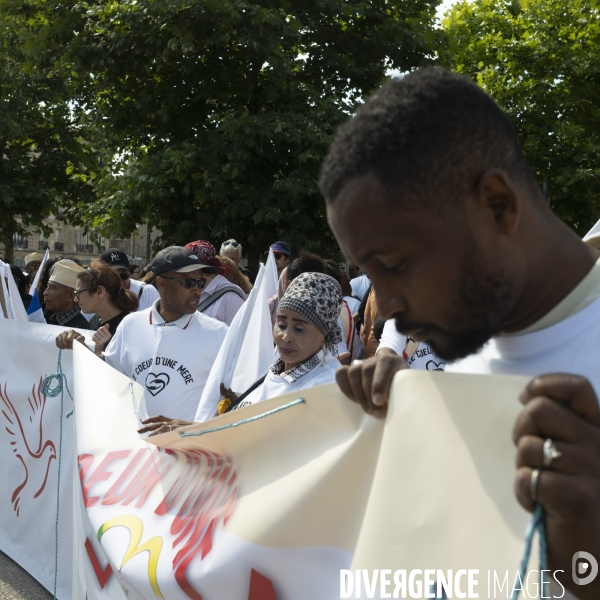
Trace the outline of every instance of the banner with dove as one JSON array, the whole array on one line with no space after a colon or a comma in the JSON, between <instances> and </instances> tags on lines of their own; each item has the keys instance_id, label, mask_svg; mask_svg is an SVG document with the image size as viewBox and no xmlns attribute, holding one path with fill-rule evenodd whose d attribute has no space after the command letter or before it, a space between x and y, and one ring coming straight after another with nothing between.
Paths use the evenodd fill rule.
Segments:
<instances>
[{"instance_id":1,"label":"banner with dove","mask_svg":"<svg viewBox=\"0 0 600 600\"><path fill-rule=\"evenodd\" d=\"M527 380L521 377L460 375L406 370L396 376L387 421L375 420L342 396L336 385L303 390L301 398L296 395L272 399L164 435L143 439L136 434L141 388L81 347L75 349L75 398L76 448L79 476L75 481L76 535L73 599L266 600L334 600L338 598L389 597L376 579L381 569L441 573L454 569L457 574L479 572L480 597L485 597L485 570L516 573L523 548L523 535L530 516L519 507L513 494L514 452L510 433L520 408L517 398ZM368 574L370 595L358 589L364 574Z\"/></svg>"}]
</instances>

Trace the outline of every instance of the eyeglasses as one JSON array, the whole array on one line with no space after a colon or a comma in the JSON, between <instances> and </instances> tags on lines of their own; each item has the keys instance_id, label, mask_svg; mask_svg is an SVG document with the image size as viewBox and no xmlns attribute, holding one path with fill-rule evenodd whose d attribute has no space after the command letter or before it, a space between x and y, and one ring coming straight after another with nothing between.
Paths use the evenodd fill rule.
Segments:
<instances>
[{"instance_id":1,"label":"eyeglasses","mask_svg":"<svg viewBox=\"0 0 600 600\"><path fill-rule=\"evenodd\" d=\"M74 290L76 291L74 293L76 298L79 302L80 298L80 294L84 292L89 290L91 288L85 288L87 289L79 290Z\"/></svg>"},{"instance_id":2,"label":"eyeglasses","mask_svg":"<svg viewBox=\"0 0 600 600\"><path fill-rule=\"evenodd\" d=\"M130 275L131 274L127 271L122 271L124 272L119 272L119 275L122 281L125 281L129 279Z\"/></svg>"},{"instance_id":3,"label":"eyeglasses","mask_svg":"<svg viewBox=\"0 0 600 600\"><path fill-rule=\"evenodd\" d=\"M288 256L282 253L274 253L274 256L276 260L278 260L282 258L284 256Z\"/></svg>"},{"instance_id":4,"label":"eyeglasses","mask_svg":"<svg viewBox=\"0 0 600 600\"><path fill-rule=\"evenodd\" d=\"M223 246L228 246L230 245L236 248L240 245L238 242L234 241L227 241L223 243Z\"/></svg>"},{"instance_id":5,"label":"eyeglasses","mask_svg":"<svg viewBox=\"0 0 600 600\"><path fill-rule=\"evenodd\" d=\"M193 289L197 284L199 289L203 289L205 287L207 280L203 278L198 279L192 278L177 278L160 275L163 279L167 279L174 280L179 282L181 286L187 289Z\"/></svg>"}]
</instances>

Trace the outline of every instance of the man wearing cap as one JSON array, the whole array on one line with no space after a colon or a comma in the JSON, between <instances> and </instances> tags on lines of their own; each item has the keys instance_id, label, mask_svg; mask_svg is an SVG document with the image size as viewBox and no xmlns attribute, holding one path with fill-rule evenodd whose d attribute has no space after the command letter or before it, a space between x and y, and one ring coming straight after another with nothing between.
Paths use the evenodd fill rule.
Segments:
<instances>
[{"instance_id":1,"label":"man wearing cap","mask_svg":"<svg viewBox=\"0 0 600 600\"><path fill-rule=\"evenodd\" d=\"M229 325L246 299L246 295L240 287L227 280L224 275L229 271L229 267L221 263L216 257L215 248L207 241L198 240L184 246L197 256L202 270L202 277L207 281L200 297L200 303L198 307L198 311Z\"/></svg>"},{"instance_id":2,"label":"man wearing cap","mask_svg":"<svg viewBox=\"0 0 600 600\"><path fill-rule=\"evenodd\" d=\"M122 322L104 356L106 362L144 387L147 415L167 415L172 419L193 420L206 381L226 334L227 325L196 311L205 281L201 263L194 253L183 247L171 246L158 253L152 263L152 270L156 278L156 285L160 297L150 308L128 315Z\"/></svg>"},{"instance_id":3,"label":"man wearing cap","mask_svg":"<svg viewBox=\"0 0 600 600\"><path fill-rule=\"evenodd\" d=\"M155 301L159 299L159 294L154 286L142 282L135 279L131 278L130 264L127 256L125 252L118 248L110 248L101 254L101 259L118 272L121 279L121 286L125 289L137 294L139 303L138 311L144 310L152 306Z\"/></svg>"},{"instance_id":4,"label":"man wearing cap","mask_svg":"<svg viewBox=\"0 0 600 600\"><path fill-rule=\"evenodd\" d=\"M280 277L282 272L292 260L291 248L286 242L277 241L270 246L270 249L273 251L276 262L278 277ZM265 252L265 257L268 257L269 251Z\"/></svg>"},{"instance_id":5,"label":"man wearing cap","mask_svg":"<svg viewBox=\"0 0 600 600\"><path fill-rule=\"evenodd\" d=\"M75 303L75 290L78 274L85 270L71 260L61 260L55 264L43 296L46 310L53 312L47 320L48 324L83 329L88 329L88 321L81 313L79 306Z\"/></svg>"},{"instance_id":6,"label":"man wearing cap","mask_svg":"<svg viewBox=\"0 0 600 600\"><path fill-rule=\"evenodd\" d=\"M32 282L36 274L40 267L42 261L45 255L35 252L30 254L25 257L25 270L30 276Z\"/></svg>"},{"instance_id":7,"label":"man wearing cap","mask_svg":"<svg viewBox=\"0 0 600 600\"><path fill-rule=\"evenodd\" d=\"M239 265L242 256L242 245L234 239L229 239L222 243L219 255L225 257L229 258L234 261L239 270L245 275L246 275L252 284L254 285L256 278L256 274L250 269Z\"/></svg>"}]
</instances>

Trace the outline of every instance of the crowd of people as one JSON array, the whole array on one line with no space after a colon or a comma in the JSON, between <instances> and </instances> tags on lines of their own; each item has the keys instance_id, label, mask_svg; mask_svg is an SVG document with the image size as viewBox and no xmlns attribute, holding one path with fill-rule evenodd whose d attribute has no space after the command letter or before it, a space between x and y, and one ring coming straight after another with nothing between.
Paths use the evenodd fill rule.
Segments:
<instances>
[{"instance_id":1,"label":"crowd of people","mask_svg":"<svg viewBox=\"0 0 600 600\"><path fill-rule=\"evenodd\" d=\"M294 257L288 244L278 241L271 246L279 278L278 292L268 300L278 356L266 373L247 390L222 389L217 415L295 390L336 381L343 392L372 416L385 416L393 374L406 368L479 374L502 373L528 375L534 379L520 397L524 407L513 432L517 451L515 495L529 512L540 502L545 510L549 570L563 570L565 587L582 600L600 597L600 580L578 589L571 577L571 559L576 552L585 551L600 559L600 418L596 328L600 326L600 251L584 242L552 213L522 152L514 128L495 102L471 81L440 69L427 68L388 82L339 129L323 165L319 186L326 203L329 223L351 268L306 252ZM85 341L78 329L96 329L90 350L143 386L150 416L141 432L156 434L193 422L198 401L226 331L251 290L253 274L239 266L242 247L232 239L222 243L219 256L207 240L162 249L136 282L123 252L110 250L86 269L69 260L49 261L40 282L49 322L67 327L57 338L58 347L70 348L75 340Z\"/></svg>"}]
</instances>

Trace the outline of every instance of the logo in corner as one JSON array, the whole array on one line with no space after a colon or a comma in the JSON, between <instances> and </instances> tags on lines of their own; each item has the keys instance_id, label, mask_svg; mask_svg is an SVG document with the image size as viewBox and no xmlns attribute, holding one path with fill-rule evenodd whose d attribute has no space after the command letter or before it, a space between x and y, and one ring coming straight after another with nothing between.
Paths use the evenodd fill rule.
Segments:
<instances>
[{"instance_id":1,"label":"logo in corner","mask_svg":"<svg viewBox=\"0 0 600 600\"><path fill-rule=\"evenodd\" d=\"M596 579L599 569L597 560L590 554L580 550L573 555L572 564L572 578L575 584L580 585L588 585Z\"/></svg>"}]
</instances>

